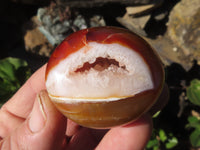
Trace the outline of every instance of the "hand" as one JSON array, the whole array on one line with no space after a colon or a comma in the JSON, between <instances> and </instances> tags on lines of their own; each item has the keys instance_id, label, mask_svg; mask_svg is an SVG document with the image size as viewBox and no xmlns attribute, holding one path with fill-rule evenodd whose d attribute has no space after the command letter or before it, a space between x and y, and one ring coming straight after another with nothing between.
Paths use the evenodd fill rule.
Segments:
<instances>
[{"instance_id":1,"label":"hand","mask_svg":"<svg viewBox=\"0 0 200 150\"><path fill-rule=\"evenodd\" d=\"M62 149L67 150L88 150L92 149L101 150L143 150L150 137L152 129L151 113L155 112L163 107L167 100L167 96L166 87L157 104L151 111L145 114L138 120L125 126L117 127L107 130L98 130L82 127L64 117L54 106L51 102L45 90L45 79L44 79L46 64L35 73L31 77L9 101L3 105L0 111L0 149L7 150L13 149L14 150L56 150ZM163 103L160 103L161 99Z\"/></svg>"}]
</instances>

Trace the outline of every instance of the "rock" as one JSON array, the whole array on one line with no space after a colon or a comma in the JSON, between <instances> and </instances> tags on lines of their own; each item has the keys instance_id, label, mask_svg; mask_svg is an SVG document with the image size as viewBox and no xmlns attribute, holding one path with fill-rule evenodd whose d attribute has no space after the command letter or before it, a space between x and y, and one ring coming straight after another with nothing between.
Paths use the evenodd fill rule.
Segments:
<instances>
[{"instance_id":1,"label":"rock","mask_svg":"<svg viewBox=\"0 0 200 150\"><path fill-rule=\"evenodd\" d=\"M130 6L126 7L126 12L124 16L122 17L118 17L116 18L118 22L130 30L142 36L147 36L147 35L144 30L145 27L151 16L151 14L149 12L154 9L161 5L163 2L163 0L159 0L154 3L146 5L134 6Z\"/></svg>"},{"instance_id":2,"label":"rock","mask_svg":"<svg viewBox=\"0 0 200 150\"><path fill-rule=\"evenodd\" d=\"M162 61L165 66L169 66L173 63L177 63L180 64L187 72L193 66L193 62L190 57L186 57L183 53L181 48L174 43L167 35L163 35L165 36L161 36L155 39L152 39L144 37L158 53Z\"/></svg>"},{"instance_id":3,"label":"rock","mask_svg":"<svg viewBox=\"0 0 200 150\"><path fill-rule=\"evenodd\" d=\"M183 0L178 3L175 6L172 10L169 15L169 20L167 24L167 30L165 34L156 38L157 39L152 39L145 37L144 37L155 49L159 54L165 65L170 65L173 63L177 63L179 64L187 71L191 69L195 60L197 60L197 63L200 64L200 9L199 0L193 0L189 1L185 0ZM159 16L158 20L164 18ZM164 17L165 15L167 13L164 13Z\"/></svg>"},{"instance_id":4,"label":"rock","mask_svg":"<svg viewBox=\"0 0 200 150\"><path fill-rule=\"evenodd\" d=\"M88 23L84 16L76 12L71 11L69 7L63 5L62 7L59 5L55 4L51 4L50 7L46 8L42 8L38 9L37 17L40 23L38 25L40 30L46 37L50 43L54 46L58 45L59 44L63 41L65 37L74 32L88 27L99 26L105 26L105 22L102 16L95 16L89 19L88 18L89 22Z\"/></svg>"},{"instance_id":5,"label":"rock","mask_svg":"<svg viewBox=\"0 0 200 150\"><path fill-rule=\"evenodd\" d=\"M30 22L28 27L24 38L26 50L35 54L36 54L49 57L55 47L61 43L68 35L76 31L87 28L88 27L101 26L105 26L106 24L102 16L98 15L94 15L93 17L86 20L84 16L75 11L71 11L69 7L64 5L60 6L55 3L51 3L49 7L39 8L37 12L37 16L34 16Z\"/></svg>"},{"instance_id":6,"label":"rock","mask_svg":"<svg viewBox=\"0 0 200 150\"><path fill-rule=\"evenodd\" d=\"M130 30L140 35L141 36L146 36L146 34L144 30L143 30L146 24L151 16L149 15L147 15L140 17L135 18L129 15L126 14L122 17L118 17L116 18L118 22Z\"/></svg>"},{"instance_id":7,"label":"rock","mask_svg":"<svg viewBox=\"0 0 200 150\"><path fill-rule=\"evenodd\" d=\"M145 5L137 6L130 6L126 7L126 11L128 15L136 16L140 16L151 11L153 9L154 9L162 4L163 0L159 0L158 2L157 0L157 3Z\"/></svg>"},{"instance_id":8,"label":"rock","mask_svg":"<svg viewBox=\"0 0 200 150\"><path fill-rule=\"evenodd\" d=\"M87 27L86 21L82 15L78 15L75 19L74 18L73 25L78 28L78 30L84 29L88 28Z\"/></svg>"},{"instance_id":9,"label":"rock","mask_svg":"<svg viewBox=\"0 0 200 150\"><path fill-rule=\"evenodd\" d=\"M52 45L55 46L59 44L66 36L73 32L72 26L74 24L72 19L71 18L71 12L67 7L63 9L56 5L52 4L47 8L39 8L37 14L37 18L39 22L40 23L37 23L39 29L41 33L45 35L45 36ZM79 16L79 21L81 17L82 16ZM77 20L76 18L75 20ZM78 26L77 28L79 28Z\"/></svg>"},{"instance_id":10,"label":"rock","mask_svg":"<svg viewBox=\"0 0 200 150\"><path fill-rule=\"evenodd\" d=\"M166 11L161 13L160 13L154 16L154 17L156 21L160 21L167 17L168 17L168 12Z\"/></svg>"},{"instance_id":11,"label":"rock","mask_svg":"<svg viewBox=\"0 0 200 150\"><path fill-rule=\"evenodd\" d=\"M90 19L90 27L95 27L102 26L106 26L106 25L105 21L103 17L99 15L95 15L91 18Z\"/></svg>"},{"instance_id":12,"label":"rock","mask_svg":"<svg viewBox=\"0 0 200 150\"><path fill-rule=\"evenodd\" d=\"M192 58L190 59L195 59L200 62L200 5L199 0L189 0L191 1L186 0L182 0L175 6L171 12L169 17L168 28L168 34L172 41L179 46L182 50L185 56L190 57Z\"/></svg>"},{"instance_id":13,"label":"rock","mask_svg":"<svg viewBox=\"0 0 200 150\"><path fill-rule=\"evenodd\" d=\"M40 32L38 28L33 28L35 29L29 30L27 31L24 37L25 47L28 52L38 55L42 56L49 57L54 47L50 44L44 35Z\"/></svg>"}]
</instances>

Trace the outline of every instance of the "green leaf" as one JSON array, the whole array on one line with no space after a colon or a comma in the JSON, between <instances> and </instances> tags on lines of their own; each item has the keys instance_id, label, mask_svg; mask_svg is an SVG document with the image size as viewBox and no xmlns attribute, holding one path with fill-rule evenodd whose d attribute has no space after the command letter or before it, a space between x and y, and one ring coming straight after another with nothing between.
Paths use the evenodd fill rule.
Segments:
<instances>
[{"instance_id":1,"label":"green leaf","mask_svg":"<svg viewBox=\"0 0 200 150\"><path fill-rule=\"evenodd\" d=\"M157 139L153 139L151 140L147 143L146 148L151 149L149 148L153 148L154 149L155 147L155 150L159 149L159 141Z\"/></svg>"},{"instance_id":2,"label":"green leaf","mask_svg":"<svg viewBox=\"0 0 200 150\"><path fill-rule=\"evenodd\" d=\"M160 129L159 132L159 136L161 141L164 142L168 139L167 138L165 131L162 129Z\"/></svg>"},{"instance_id":3,"label":"green leaf","mask_svg":"<svg viewBox=\"0 0 200 150\"><path fill-rule=\"evenodd\" d=\"M186 126L186 128L192 128L199 129L200 131L200 121L197 117L193 116L189 116L188 118L188 122L189 122Z\"/></svg>"},{"instance_id":4,"label":"green leaf","mask_svg":"<svg viewBox=\"0 0 200 150\"><path fill-rule=\"evenodd\" d=\"M200 106L200 80L196 79L195 79L193 80L192 80L189 87L188 86L186 93L187 91L187 97L189 98L190 102L196 105Z\"/></svg>"},{"instance_id":5,"label":"green leaf","mask_svg":"<svg viewBox=\"0 0 200 150\"><path fill-rule=\"evenodd\" d=\"M200 130L197 129L193 131L190 136L190 141L192 145L192 146L196 147L200 147Z\"/></svg>"},{"instance_id":6,"label":"green leaf","mask_svg":"<svg viewBox=\"0 0 200 150\"><path fill-rule=\"evenodd\" d=\"M200 120L198 120L198 118L194 116L189 116L188 118L188 122L191 123L195 123L200 122Z\"/></svg>"},{"instance_id":7,"label":"green leaf","mask_svg":"<svg viewBox=\"0 0 200 150\"><path fill-rule=\"evenodd\" d=\"M172 139L168 139L167 144L166 142L165 146L167 149L171 149L177 145L178 143L178 139L175 137L170 138Z\"/></svg>"},{"instance_id":8,"label":"green leaf","mask_svg":"<svg viewBox=\"0 0 200 150\"><path fill-rule=\"evenodd\" d=\"M155 146L154 145L153 150L159 150L159 146Z\"/></svg>"},{"instance_id":9,"label":"green leaf","mask_svg":"<svg viewBox=\"0 0 200 150\"><path fill-rule=\"evenodd\" d=\"M8 57L6 60L15 67L15 70L20 69L18 68L28 66L28 63L25 61L21 59L16 58Z\"/></svg>"},{"instance_id":10,"label":"green leaf","mask_svg":"<svg viewBox=\"0 0 200 150\"><path fill-rule=\"evenodd\" d=\"M153 118L154 118L158 117L161 111L157 111L153 116Z\"/></svg>"},{"instance_id":11,"label":"green leaf","mask_svg":"<svg viewBox=\"0 0 200 150\"><path fill-rule=\"evenodd\" d=\"M28 66L27 62L21 59L9 57L1 60L0 61L0 101L1 105L3 103L11 97L30 76L31 72Z\"/></svg>"},{"instance_id":12,"label":"green leaf","mask_svg":"<svg viewBox=\"0 0 200 150\"><path fill-rule=\"evenodd\" d=\"M13 81L16 80L14 70L15 70L14 65L13 65L6 60L1 60L0 63L0 77L5 80L9 80Z\"/></svg>"}]
</instances>

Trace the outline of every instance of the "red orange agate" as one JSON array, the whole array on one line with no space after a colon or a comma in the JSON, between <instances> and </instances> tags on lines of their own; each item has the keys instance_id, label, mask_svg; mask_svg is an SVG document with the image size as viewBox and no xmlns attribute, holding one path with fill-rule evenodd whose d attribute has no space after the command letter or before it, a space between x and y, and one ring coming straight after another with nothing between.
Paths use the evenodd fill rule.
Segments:
<instances>
[{"instance_id":1,"label":"red orange agate","mask_svg":"<svg viewBox=\"0 0 200 150\"><path fill-rule=\"evenodd\" d=\"M76 122L81 125L94 128L106 128L124 124L137 119L137 118L150 109L150 108L155 102L161 93L164 82L164 73L162 64L159 57L150 45L143 39L139 36L125 29L114 27L96 27L94 28L85 29L74 33L67 37L55 50L49 60L46 71L46 79L51 71L53 71L54 67L58 65L62 60L67 59L70 55L75 53L82 48L87 46L89 42L94 42L104 44L111 44L116 43L124 47L126 47L138 53L149 68L151 76L153 83L153 89L150 89L137 94L131 97L127 97L120 100L107 102L103 102L101 101L93 103L94 102L83 102L75 103L61 102L53 100L54 103L59 110L70 119ZM112 61L115 63L113 59Z\"/></svg>"}]
</instances>

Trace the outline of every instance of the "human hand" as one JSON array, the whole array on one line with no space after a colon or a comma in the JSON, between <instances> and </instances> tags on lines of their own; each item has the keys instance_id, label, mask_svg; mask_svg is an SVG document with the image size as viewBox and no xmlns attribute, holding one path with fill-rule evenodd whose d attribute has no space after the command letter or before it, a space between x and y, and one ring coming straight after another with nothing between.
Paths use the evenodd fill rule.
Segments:
<instances>
[{"instance_id":1,"label":"human hand","mask_svg":"<svg viewBox=\"0 0 200 150\"><path fill-rule=\"evenodd\" d=\"M99 130L82 127L63 116L54 106L51 102L45 90L45 77L44 79L46 64L36 72L31 77L19 90L7 103L3 105L0 111L0 149L27 150L62 150L88 150L92 149L101 150L143 150L151 135L152 125L151 114L160 109L166 104L168 95L166 88L164 88L164 91L156 104L151 111L145 114L136 121L124 126L116 127L109 130Z\"/></svg>"}]
</instances>

